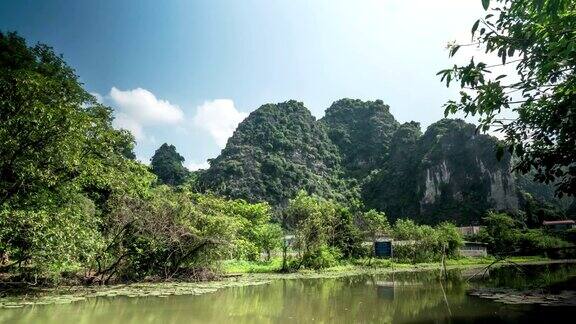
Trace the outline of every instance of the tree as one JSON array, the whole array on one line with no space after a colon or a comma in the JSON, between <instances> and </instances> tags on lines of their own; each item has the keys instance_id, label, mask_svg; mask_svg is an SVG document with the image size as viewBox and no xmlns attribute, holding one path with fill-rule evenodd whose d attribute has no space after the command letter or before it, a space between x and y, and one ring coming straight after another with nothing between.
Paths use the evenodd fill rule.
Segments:
<instances>
[{"instance_id":1,"label":"tree","mask_svg":"<svg viewBox=\"0 0 576 324\"><path fill-rule=\"evenodd\" d=\"M570 244L556 236L546 232L541 229L528 229L524 223L515 219L504 213L490 213L484 218L485 226L478 235L478 239L489 244L490 252L498 256L503 257L515 254L532 255L543 253L546 249L562 247L568 246Z\"/></svg>"},{"instance_id":2,"label":"tree","mask_svg":"<svg viewBox=\"0 0 576 324\"><path fill-rule=\"evenodd\" d=\"M98 104L90 94L84 90L73 69L48 46L39 44L29 48L24 39L13 33L0 33L0 157L0 255L9 260L8 268L27 269L26 273L46 271L50 274L88 264L93 260L95 253L103 243L101 217L106 208L106 202L112 193L142 195L153 179L146 167L128 158L134 145L133 138L128 132L115 130L112 126L112 108Z\"/></svg>"},{"instance_id":3,"label":"tree","mask_svg":"<svg viewBox=\"0 0 576 324\"><path fill-rule=\"evenodd\" d=\"M266 258L268 262L271 256L271 252L276 249L280 247L282 242L283 234L282 228L277 224L267 223L263 225L256 228L255 233L255 239L256 245L260 248L266 253Z\"/></svg>"},{"instance_id":4,"label":"tree","mask_svg":"<svg viewBox=\"0 0 576 324\"><path fill-rule=\"evenodd\" d=\"M471 59L469 64L440 71L441 79L449 86L452 81L457 81L462 89L459 100L449 100L445 106L445 115L462 111L466 115L479 115L480 130L486 131L493 127L505 135L505 142L497 151L497 156L502 156L505 147L519 157L515 169L524 173L535 170L535 179L541 182L555 184L557 196L576 194L576 49L576 2L569 0L481 0L485 10L492 9L485 17L477 20L472 27L472 44L450 44L450 56L454 56L462 46L474 45L483 46L487 53L499 56L503 64L490 65ZM497 74L498 67L515 63L515 75ZM516 118L508 119L500 117L501 111L513 111Z\"/></svg>"},{"instance_id":5,"label":"tree","mask_svg":"<svg viewBox=\"0 0 576 324\"><path fill-rule=\"evenodd\" d=\"M294 199L290 200L288 207L284 210L284 216L287 224L294 224L296 234L295 247L299 250L300 260L300 265L312 268L321 268L335 265L340 255L340 251L328 245L334 237L336 221L336 205L329 201L327 201L316 196L312 196L301 190Z\"/></svg>"},{"instance_id":6,"label":"tree","mask_svg":"<svg viewBox=\"0 0 576 324\"><path fill-rule=\"evenodd\" d=\"M508 255L513 253L516 251L519 238L521 234L520 228L522 227L522 224L505 213L496 213L490 212L484 219L485 226L479 234L479 238L483 241L489 244L489 247L492 253L499 255Z\"/></svg>"},{"instance_id":7,"label":"tree","mask_svg":"<svg viewBox=\"0 0 576 324\"><path fill-rule=\"evenodd\" d=\"M370 210L362 214L362 220L365 230L366 234L371 238L374 246L375 246L378 237L390 231L390 225L386 216L385 212L379 212L374 209L370 209ZM370 255L372 256L375 251L375 249Z\"/></svg>"},{"instance_id":8,"label":"tree","mask_svg":"<svg viewBox=\"0 0 576 324\"><path fill-rule=\"evenodd\" d=\"M151 159L151 165L153 173L156 174L160 183L175 186L183 184L190 172L182 165L185 159L177 152L175 147L164 142L155 152L155 153Z\"/></svg>"},{"instance_id":9,"label":"tree","mask_svg":"<svg viewBox=\"0 0 576 324\"><path fill-rule=\"evenodd\" d=\"M17 197L27 198L39 191L49 190L72 181L78 176L81 164L85 137L90 126L90 116L86 113L90 108L82 106L91 101L91 96L81 87L73 70L47 46L43 45L28 48L24 39L13 33L0 33L0 157L0 204Z\"/></svg>"},{"instance_id":10,"label":"tree","mask_svg":"<svg viewBox=\"0 0 576 324\"><path fill-rule=\"evenodd\" d=\"M335 221L333 235L329 243L332 246L338 249L342 253L342 257L348 259L363 256L364 252L362 245L362 235L356 223L356 215L351 209L338 204L337 203L335 210Z\"/></svg>"},{"instance_id":11,"label":"tree","mask_svg":"<svg viewBox=\"0 0 576 324\"><path fill-rule=\"evenodd\" d=\"M426 262L444 259L445 256L454 257L458 255L458 249L464 243L454 224L445 222L433 227L426 225L419 225L408 219L398 219L394 225L393 230L393 235L397 240L408 241L406 244L396 245L394 248L394 254L395 258L412 262Z\"/></svg>"},{"instance_id":12,"label":"tree","mask_svg":"<svg viewBox=\"0 0 576 324\"><path fill-rule=\"evenodd\" d=\"M167 186L156 186L147 197L142 198L125 195L116 195L109 200L110 212L107 216L106 227L106 245L100 252L96 260L95 279L105 282L118 276L124 280L138 280L150 275L160 276L165 279L173 278L186 270L210 266L214 261L223 257L232 249L244 223L242 217L227 214L228 205L235 202L196 194L183 190L176 190Z\"/></svg>"},{"instance_id":13,"label":"tree","mask_svg":"<svg viewBox=\"0 0 576 324\"><path fill-rule=\"evenodd\" d=\"M362 214L362 219L367 233L374 243L375 243L378 237L379 236L384 234L390 230L390 224L389 224L385 213L381 212L372 209Z\"/></svg>"},{"instance_id":14,"label":"tree","mask_svg":"<svg viewBox=\"0 0 576 324\"><path fill-rule=\"evenodd\" d=\"M462 246L464 242L462 237L458 231L457 227L453 224L448 222L444 222L437 225L435 229L438 234L439 241L442 246L443 252L446 256L450 257L454 257L458 255L459 251L457 250Z\"/></svg>"}]
</instances>

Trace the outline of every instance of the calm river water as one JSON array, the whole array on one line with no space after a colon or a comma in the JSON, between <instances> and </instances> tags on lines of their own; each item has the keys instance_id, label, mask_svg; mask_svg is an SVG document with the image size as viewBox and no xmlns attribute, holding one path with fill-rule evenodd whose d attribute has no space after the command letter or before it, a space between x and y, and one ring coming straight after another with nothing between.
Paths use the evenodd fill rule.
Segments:
<instances>
[{"instance_id":1,"label":"calm river water","mask_svg":"<svg viewBox=\"0 0 576 324\"><path fill-rule=\"evenodd\" d=\"M489 277L482 280L465 281L476 270L450 271L448 280L441 283L436 272L407 273L373 276L356 276L333 279L313 279L279 280L266 285L223 289L216 292L199 296L173 296L166 298L149 297L141 298L120 297L110 298L96 298L70 304L27 307L15 309L0 309L0 323L23 323L60 324L73 323L90 324L133 323L137 324L152 323L385 323L426 323L430 322L475 323L567 323L576 318L576 307L509 305L467 295L467 289L482 287L523 287L534 284L554 284L555 289L561 290L574 285L576 265L532 266L522 271L509 266L490 271Z\"/></svg>"}]
</instances>

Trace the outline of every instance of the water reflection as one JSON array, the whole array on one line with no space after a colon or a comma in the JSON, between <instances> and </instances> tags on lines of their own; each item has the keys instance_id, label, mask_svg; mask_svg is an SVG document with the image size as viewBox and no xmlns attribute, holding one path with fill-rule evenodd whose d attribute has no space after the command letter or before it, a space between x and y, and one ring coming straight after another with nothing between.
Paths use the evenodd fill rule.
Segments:
<instances>
[{"instance_id":1,"label":"water reflection","mask_svg":"<svg viewBox=\"0 0 576 324\"><path fill-rule=\"evenodd\" d=\"M405 273L382 276L357 276L334 279L286 280L273 282L268 285L224 289L211 294L199 296L185 296L134 298L125 297L92 299L85 302L69 304L0 310L0 323L139 323L306 323L310 322L331 323L441 322L449 320L453 322L510 322L539 319L544 315L549 322L555 316L574 315L574 308L546 310L524 305L506 305L468 296L465 291L471 286L487 286L525 285L529 282L546 282L557 283L576 274L576 268L570 264L562 266L533 268L519 273L515 268L501 268L491 271L489 278L483 280L465 281L471 274L465 271L450 271L446 282L439 281L439 272L423 272Z\"/></svg>"}]
</instances>

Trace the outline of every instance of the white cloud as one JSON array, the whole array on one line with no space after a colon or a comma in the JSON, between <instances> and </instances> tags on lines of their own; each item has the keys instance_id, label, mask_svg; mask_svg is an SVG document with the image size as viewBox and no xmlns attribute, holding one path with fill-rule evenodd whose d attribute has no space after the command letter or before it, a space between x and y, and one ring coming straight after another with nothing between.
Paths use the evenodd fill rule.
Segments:
<instances>
[{"instance_id":1,"label":"white cloud","mask_svg":"<svg viewBox=\"0 0 576 324\"><path fill-rule=\"evenodd\" d=\"M185 163L185 167L189 170L191 171L195 171L201 169L208 169L209 167L209 163L206 161L199 163L193 162L189 162Z\"/></svg>"},{"instance_id":2,"label":"white cloud","mask_svg":"<svg viewBox=\"0 0 576 324\"><path fill-rule=\"evenodd\" d=\"M228 99L215 99L217 100L203 102L205 103L198 107L194 119L194 123L197 127L207 131L214 139L217 145L222 148L225 146L228 139L233 133L237 126L248 114L241 112L236 109L232 100Z\"/></svg>"},{"instance_id":3,"label":"white cloud","mask_svg":"<svg viewBox=\"0 0 576 324\"><path fill-rule=\"evenodd\" d=\"M110 92L110 97L114 105L124 113L140 123L144 125L173 124L178 124L184 120L184 115L180 107L165 100L157 99L155 95L146 89L139 88L123 91L113 87Z\"/></svg>"},{"instance_id":4,"label":"white cloud","mask_svg":"<svg viewBox=\"0 0 576 324\"><path fill-rule=\"evenodd\" d=\"M140 124L130 116L124 113L117 113L113 122L113 127L124 129L130 131L136 140L141 141L145 139L145 135L141 124Z\"/></svg>"},{"instance_id":5,"label":"white cloud","mask_svg":"<svg viewBox=\"0 0 576 324\"><path fill-rule=\"evenodd\" d=\"M177 125L184 121L184 114L178 105L171 104L169 101L159 99L151 92L145 89L139 88L124 91L112 86L109 94L104 97L97 93L91 93L100 102L107 102L116 109L116 114L114 124L115 127L125 129L131 132L137 141L150 140L155 143L154 137L148 138L143 130L146 126L165 125Z\"/></svg>"}]
</instances>

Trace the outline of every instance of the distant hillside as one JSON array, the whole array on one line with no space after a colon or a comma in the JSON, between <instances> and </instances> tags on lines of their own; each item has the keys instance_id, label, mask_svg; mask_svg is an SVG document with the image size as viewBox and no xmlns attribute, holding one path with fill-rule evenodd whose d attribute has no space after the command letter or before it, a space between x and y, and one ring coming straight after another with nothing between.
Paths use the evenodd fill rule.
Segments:
<instances>
[{"instance_id":1,"label":"distant hillside","mask_svg":"<svg viewBox=\"0 0 576 324\"><path fill-rule=\"evenodd\" d=\"M200 180L204 187L221 194L236 198L242 198L251 201L267 201L274 205L283 205L301 189L327 197L337 197L345 194L344 182L341 178L340 156L337 149L328 137L323 125L317 122L301 102L289 101L284 103L264 105L251 113L238 127L222 152L216 159L210 161L210 168L202 175Z\"/></svg>"},{"instance_id":2,"label":"distant hillside","mask_svg":"<svg viewBox=\"0 0 576 324\"><path fill-rule=\"evenodd\" d=\"M528 179L518 177L511 172L511 157L506 155L498 162L495 152L498 140L494 137L477 133L475 126L461 120L443 119L433 124L422 134L420 124L415 122L399 124L382 101L368 101L341 99L326 110L326 116L317 122L302 103L294 101L264 105L253 112L238 127L220 156L210 162L210 168L200 176L200 183L205 189L236 198L242 198L251 201L267 201L280 208L301 189L328 198L358 197L357 192L361 192L361 199L365 207L385 211L392 220L405 217L432 224L447 220L460 224L479 224L487 210L503 210L515 213L522 217L531 217L534 225L543 217L563 217L561 213L535 215L519 212L520 208L537 205L548 212L547 203L554 200L546 186L534 184ZM561 212L569 206L571 201L552 204Z\"/></svg>"},{"instance_id":3,"label":"distant hillside","mask_svg":"<svg viewBox=\"0 0 576 324\"><path fill-rule=\"evenodd\" d=\"M326 111L325 117L320 120L327 126L329 137L338 148L342 156L342 163L347 175L360 179L364 177L372 170L380 166L386 159L389 152L390 141L399 124L389 111L389 107L380 100L372 101L365 101L350 99L342 99L333 103Z\"/></svg>"},{"instance_id":4,"label":"distant hillside","mask_svg":"<svg viewBox=\"0 0 576 324\"><path fill-rule=\"evenodd\" d=\"M426 223L435 223L445 220L451 220L461 224L479 223L480 219L488 209L515 211L518 207L517 191L514 177L511 173L510 158L506 156L498 162L494 154L497 141L494 137L477 134L473 125L460 120L443 119L429 127L423 135L419 136L419 124L409 123L402 125L391 146L390 157L381 170L374 173L366 182L363 188L363 193L367 206L387 211L391 218L410 216Z\"/></svg>"}]
</instances>

